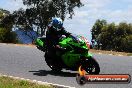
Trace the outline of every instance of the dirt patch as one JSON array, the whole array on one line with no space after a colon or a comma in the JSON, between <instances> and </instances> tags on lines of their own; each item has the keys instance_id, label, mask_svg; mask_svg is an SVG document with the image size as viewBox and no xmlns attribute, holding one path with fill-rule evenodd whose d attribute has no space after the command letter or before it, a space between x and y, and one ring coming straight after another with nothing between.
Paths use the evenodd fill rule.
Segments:
<instances>
[{"instance_id":1,"label":"dirt patch","mask_svg":"<svg viewBox=\"0 0 132 88\"><path fill-rule=\"evenodd\" d=\"M111 51L100 50L90 49L89 51L92 53L105 54L115 55L122 56L132 56L132 53L121 52Z\"/></svg>"},{"instance_id":2,"label":"dirt patch","mask_svg":"<svg viewBox=\"0 0 132 88\"><path fill-rule=\"evenodd\" d=\"M7 45L20 46L24 46L31 47L35 47L35 45L31 44L19 44L7 43L0 43L0 44Z\"/></svg>"},{"instance_id":3,"label":"dirt patch","mask_svg":"<svg viewBox=\"0 0 132 88\"><path fill-rule=\"evenodd\" d=\"M92 53L103 54L115 55L122 56L132 56L132 53L120 52L113 51L99 50L92 49L88 50ZM35 45L31 44L19 44L5 43L0 43L1 44L13 45L17 46L21 46L32 47L37 47Z\"/></svg>"}]
</instances>

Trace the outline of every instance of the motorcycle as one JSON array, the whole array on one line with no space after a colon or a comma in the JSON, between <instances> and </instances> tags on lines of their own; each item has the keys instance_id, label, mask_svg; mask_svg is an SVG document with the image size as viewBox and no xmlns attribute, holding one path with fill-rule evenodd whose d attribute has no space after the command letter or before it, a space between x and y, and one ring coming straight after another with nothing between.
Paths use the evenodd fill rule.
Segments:
<instances>
[{"instance_id":1,"label":"motorcycle","mask_svg":"<svg viewBox=\"0 0 132 88\"><path fill-rule=\"evenodd\" d=\"M44 52L45 52L45 56L44 54L45 60L47 64L53 71L57 71L57 72L62 70L63 69L77 71L80 66L89 74L99 74L100 70L99 64L98 63L95 59L92 54L88 52L89 50L89 45L87 39L82 36L78 35L76 35L72 34L72 35L68 37L64 36L59 39L59 47L60 45L63 49L61 50L51 51L46 48L47 44L46 46L46 37L40 37L36 39L35 44L38 49Z\"/></svg>"}]
</instances>

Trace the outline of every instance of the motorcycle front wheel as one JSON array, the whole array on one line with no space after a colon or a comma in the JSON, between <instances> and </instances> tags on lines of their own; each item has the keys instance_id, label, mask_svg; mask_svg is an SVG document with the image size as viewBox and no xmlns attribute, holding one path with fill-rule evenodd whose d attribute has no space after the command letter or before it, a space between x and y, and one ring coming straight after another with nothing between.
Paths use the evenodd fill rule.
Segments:
<instances>
[{"instance_id":1,"label":"motorcycle front wheel","mask_svg":"<svg viewBox=\"0 0 132 88\"><path fill-rule=\"evenodd\" d=\"M89 74L99 74L100 72L100 68L98 62L92 57L90 58L85 60L85 63L83 65L84 70Z\"/></svg>"}]
</instances>

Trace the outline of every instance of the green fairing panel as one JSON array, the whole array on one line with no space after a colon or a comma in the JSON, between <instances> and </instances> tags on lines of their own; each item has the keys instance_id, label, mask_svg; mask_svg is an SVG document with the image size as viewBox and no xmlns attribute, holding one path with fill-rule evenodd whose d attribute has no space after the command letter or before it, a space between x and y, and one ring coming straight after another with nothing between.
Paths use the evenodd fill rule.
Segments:
<instances>
[{"instance_id":1,"label":"green fairing panel","mask_svg":"<svg viewBox=\"0 0 132 88\"><path fill-rule=\"evenodd\" d=\"M36 45L43 47L44 43L41 39L38 38L36 41Z\"/></svg>"},{"instance_id":2,"label":"green fairing panel","mask_svg":"<svg viewBox=\"0 0 132 88\"><path fill-rule=\"evenodd\" d=\"M62 57L63 62L68 66L71 67L75 66L75 65L80 59L80 54L72 54L71 52L71 55L68 51L68 53L64 54Z\"/></svg>"},{"instance_id":3,"label":"green fairing panel","mask_svg":"<svg viewBox=\"0 0 132 88\"><path fill-rule=\"evenodd\" d=\"M82 55L86 57L87 58L93 57L92 56L92 54L88 52L79 54L75 54L73 49L72 51L65 53L62 57L62 59L67 66L72 67L79 61L80 61L80 56L82 56ZM86 50L88 51L88 48L83 40L82 43L78 44L79 43L75 43L72 38L64 38L64 40L63 38L61 42L58 43L63 47L68 48L70 48L68 47L73 48L69 45L73 45L78 47L82 47ZM85 44L83 46L79 44L83 44Z\"/></svg>"},{"instance_id":4,"label":"green fairing panel","mask_svg":"<svg viewBox=\"0 0 132 88\"><path fill-rule=\"evenodd\" d=\"M72 52L74 51L72 51L65 53L62 57L62 59L65 64L70 67L73 67L76 63L77 62L80 60L80 54L76 54ZM70 47L69 44L66 43L71 41L72 43L72 38L64 38L66 39L62 39L64 40L58 43L63 47L67 48Z\"/></svg>"},{"instance_id":5,"label":"green fairing panel","mask_svg":"<svg viewBox=\"0 0 132 88\"><path fill-rule=\"evenodd\" d=\"M68 52L62 56L62 59L67 66L72 67L77 63L75 62L79 62L80 60L80 56L82 55L78 54L74 54L74 52L72 55L72 50L70 53ZM92 54L91 53L87 53L86 56L88 58L92 57Z\"/></svg>"},{"instance_id":6,"label":"green fairing panel","mask_svg":"<svg viewBox=\"0 0 132 88\"><path fill-rule=\"evenodd\" d=\"M94 56L92 54L88 52L87 56L88 58Z\"/></svg>"},{"instance_id":7,"label":"green fairing panel","mask_svg":"<svg viewBox=\"0 0 132 88\"><path fill-rule=\"evenodd\" d=\"M64 40L58 43L63 47L66 47L70 46L66 43L73 40L71 39L73 38L64 38L66 39L62 39Z\"/></svg>"}]
</instances>

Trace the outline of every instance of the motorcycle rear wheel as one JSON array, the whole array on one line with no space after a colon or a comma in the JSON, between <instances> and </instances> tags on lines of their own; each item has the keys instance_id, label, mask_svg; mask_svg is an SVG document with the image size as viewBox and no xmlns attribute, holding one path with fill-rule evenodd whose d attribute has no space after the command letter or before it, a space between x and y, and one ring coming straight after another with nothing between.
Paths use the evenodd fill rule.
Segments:
<instances>
[{"instance_id":1,"label":"motorcycle rear wheel","mask_svg":"<svg viewBox=\"0 0 132 88\"><path fill-rule=\"evenodd\" d=\"M59 63L56 59L57 58L53 58L47 55L49 54L45 53L45 60L47 64L52 70L52 71L56 72L60 72L62 69L62 68Z\"/></svg>"}]
</instances>

